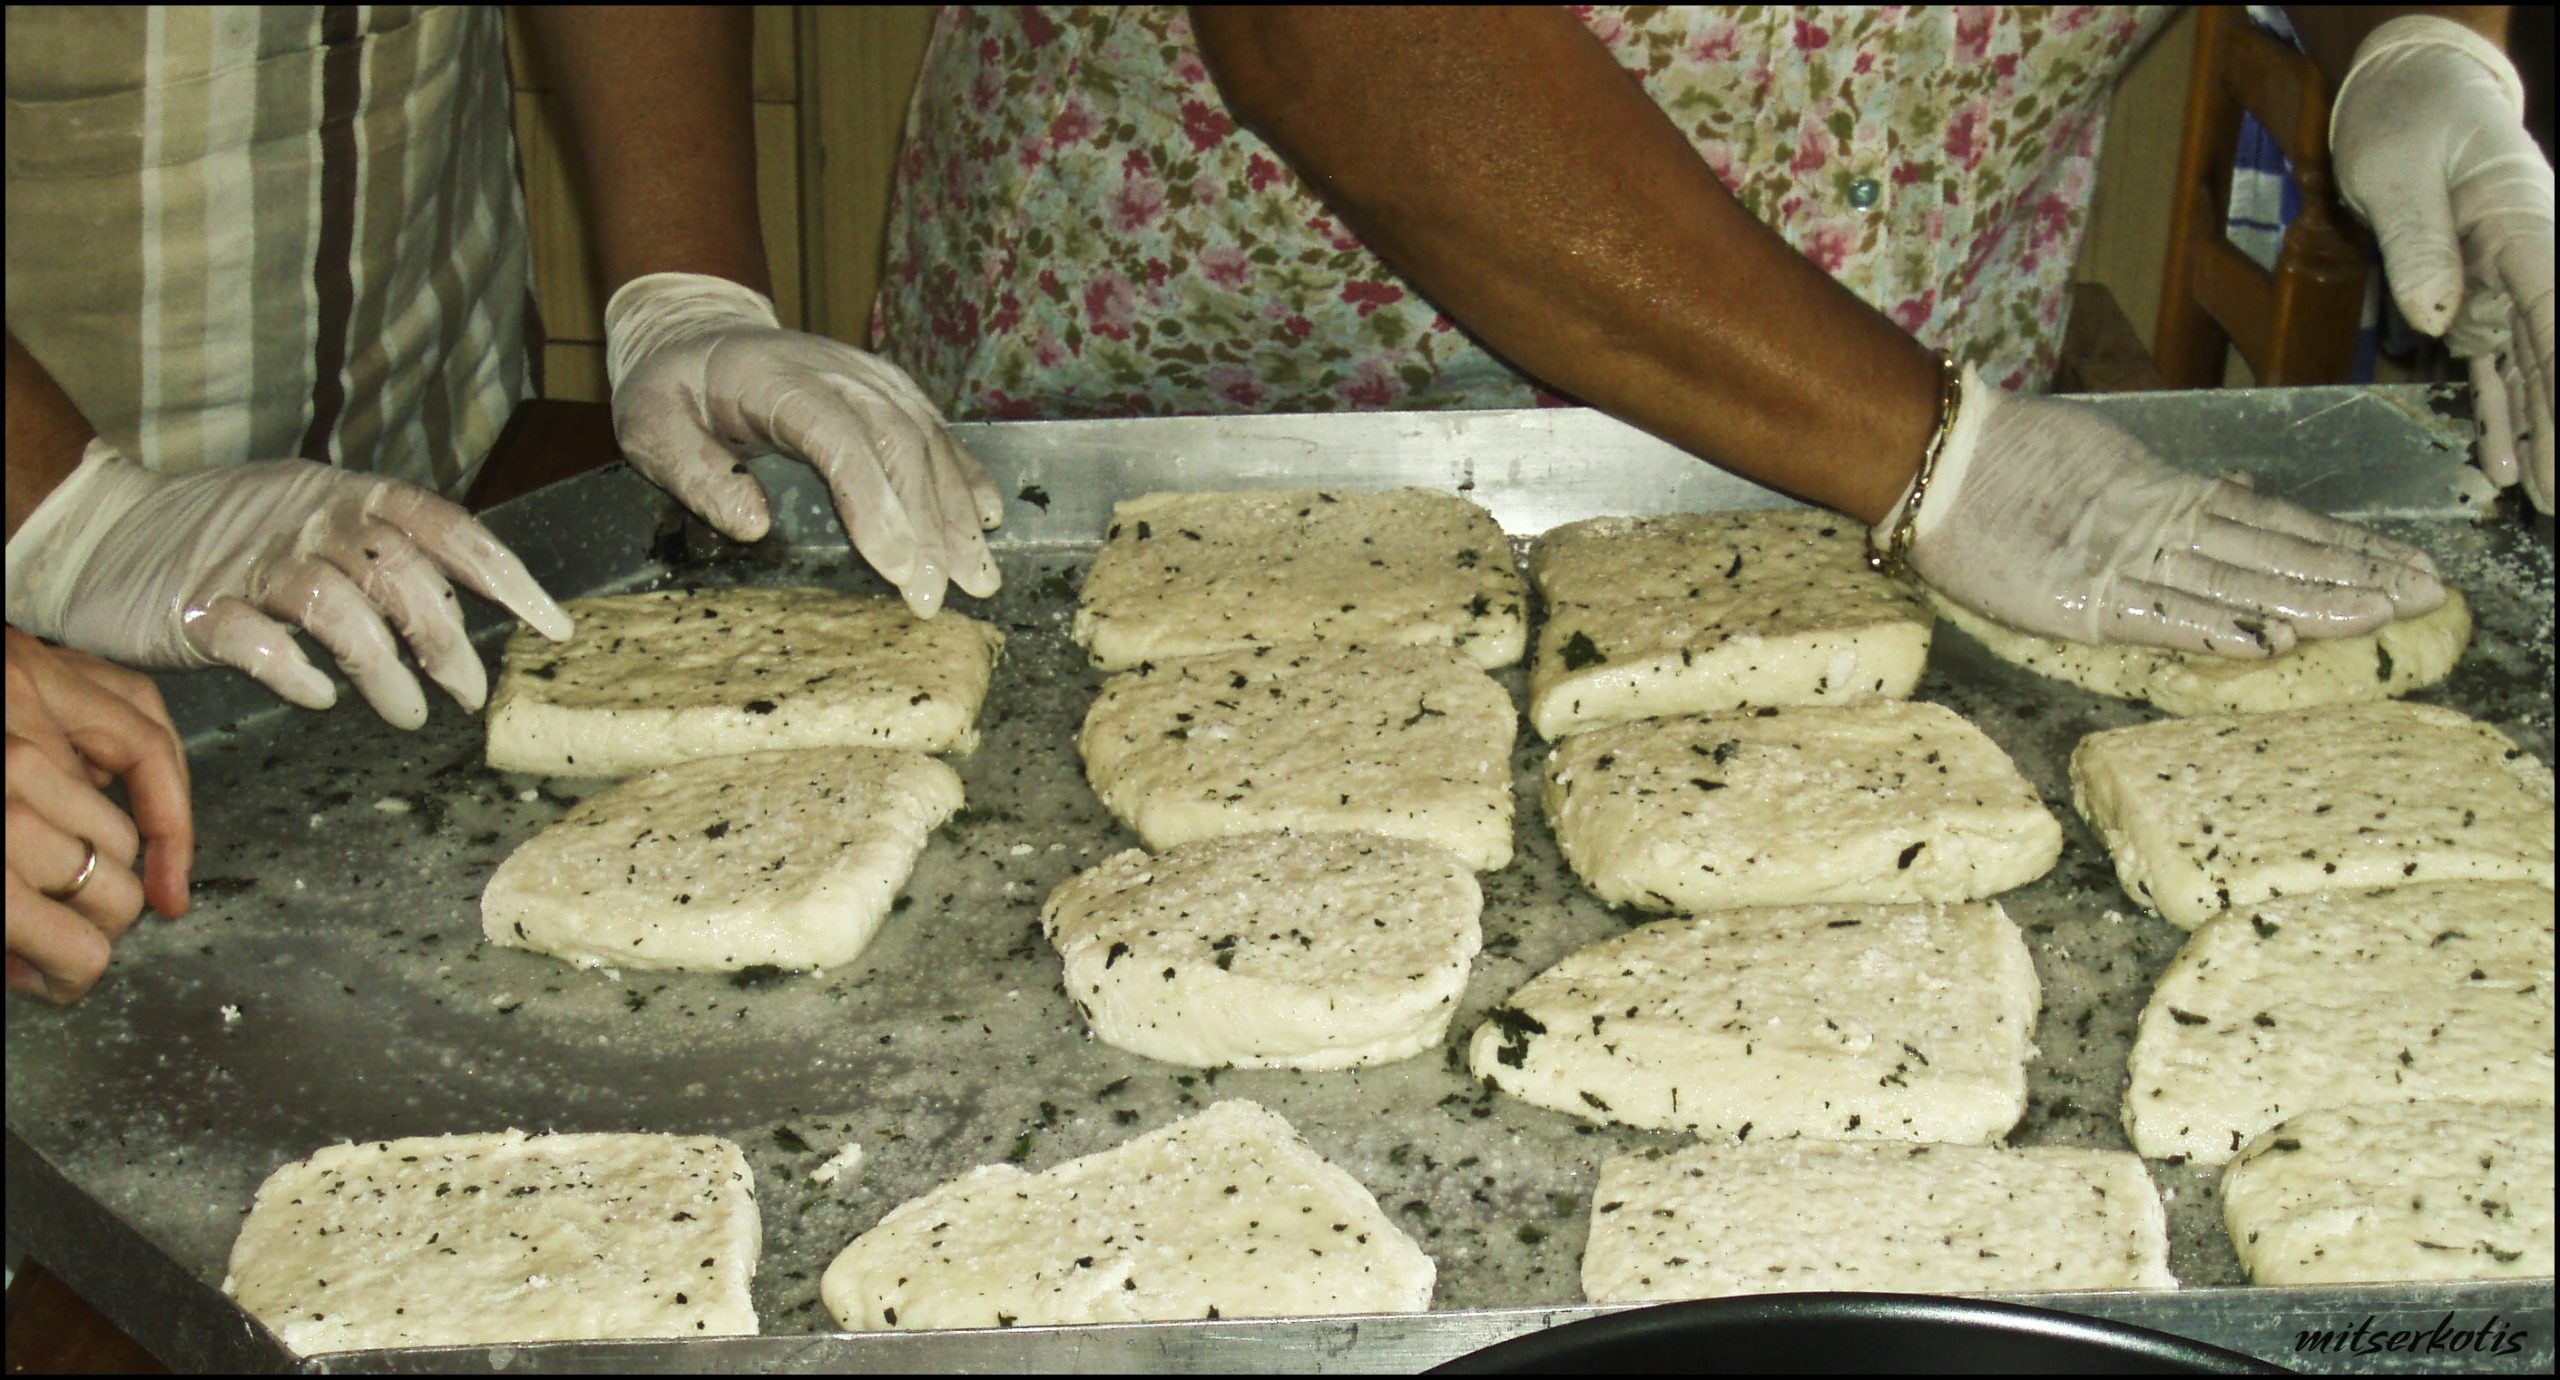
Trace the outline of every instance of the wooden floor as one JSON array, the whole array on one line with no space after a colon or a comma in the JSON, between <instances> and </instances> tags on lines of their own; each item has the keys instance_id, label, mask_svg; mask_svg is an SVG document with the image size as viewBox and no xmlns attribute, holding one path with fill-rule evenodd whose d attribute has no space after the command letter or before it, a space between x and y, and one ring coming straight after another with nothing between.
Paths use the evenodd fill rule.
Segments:
<instances>
[{"instance_id":1,"label":"wooden floor","mask_svg":"<svg viewBox=\"0 0 2560 1380\"><path fill-rule=\"evenodd\" d=\"M5 1363L8 1374L167 1374L162 1365L43 1268L30 1261L21 1266L6 1293Z\"/></svg>"}]
</instances>

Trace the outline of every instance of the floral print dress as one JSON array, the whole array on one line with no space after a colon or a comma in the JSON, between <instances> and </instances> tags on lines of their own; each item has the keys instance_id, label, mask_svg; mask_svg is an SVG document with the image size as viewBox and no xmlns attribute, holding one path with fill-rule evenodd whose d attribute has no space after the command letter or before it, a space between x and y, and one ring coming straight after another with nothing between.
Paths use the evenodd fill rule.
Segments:
<instances>
[{"instance_id":1,"label":"floral print dress","mask_svg":"<svg viewBox=\"0 0 2560 1380\"><path fill-rule=\"evenodd\" d=\"M939 15L911 108L894 185L886 273L873 318L874 341L956 419L1527 406L1562 401L1503 364L1365 249L1267 146L1228 115L1180 7L953 8ZM1575 12L1662 108L1741 203L1807 257L1931 347L1950 351L2007 389L2042 389L2054 369L2112 81L2166 16L2157 8L1576 7Z\"/></svg>"}]
</instances>

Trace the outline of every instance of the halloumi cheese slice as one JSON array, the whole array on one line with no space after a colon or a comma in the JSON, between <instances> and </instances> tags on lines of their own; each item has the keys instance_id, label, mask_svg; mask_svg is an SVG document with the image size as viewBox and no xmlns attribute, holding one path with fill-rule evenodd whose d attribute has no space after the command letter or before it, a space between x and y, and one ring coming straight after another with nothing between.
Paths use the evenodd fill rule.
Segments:
<instances>
[{"instance_id":1,"label":"halloumi cheese slice","mask_svg":"<svg viewBox=\"0 0 2560 1380\"><path fill-rule=\"evenodd\" d=\"M1937 614L1984 645L1995 657L2039 674L2101 694L2143 702L2171 714L2258 713L2396 698L2441 682L2451 673L2471 637L2472 621L2466 600L2449 587L2445 603L2428 614L2392 622L2361 637L2305 638L2285 653L2254 660L2130 645L2095 646L2051 640L2007 628L1931 591L1930 601Z\"/></svg>"},{"instance_id":2,"label":"halloumi cheese slice","mask_svg":"<svg viewBox=\"0 0 2560 1380\"><path fill-rule=\"evenodd\" d=\"M1004 638L994 628L954 612L919 619L899 600L807 588L742 588L629 594L568 601L577 631L567 643L553 643L521 627L507 644L504 668L489 706L488 762L494 768L570 777L615 778L695 758L770 749L863 746L966 753L977 745L976 721Z\"/></svg>"},{"instance_id":3,"label":"halloumi cheese slice","mask_svg":"<svg viewBox=\"0 0 2560 1380\"><path fill-rule=\"evenodd\" d=\"M2193 929L2227 907L2314 891L2384 887L2459 878L2554 881L2552 771L2487 725L2433 705L2386 702L2267 714L2203 716L2142 724L2089 735L2073 751L2071 773L2076 805L2105 841L2125 893L2179 927Z\"/></svg>"},{"instance_id":4,"label":"halloumi cheese slice","mask_svg":"<svg viewBox=\"0 0 2560 1380\"><path fill-rule=\"evenodd\" d=\"M2060 856L2061 828L1998 745L1955 713L1932 703L1884 702L1850 707L1796 707L1636 722L1567 738L1550 755L1543 797L1547 815L1568 864L1602 899L1650 910L1693 912L1740 906L1830 902L1954 901L1984 898L2036 879Z\"/></svg>"},{"instance_id":5,"label":"halloumi cheese slice","mask_svg":"<svg viewBox=\"0 0 2560 1380\"><path fill-rule=\"evenodd\" d=\"M962 807L962 784L950 767L922 754L867 748L752 753L690 762L637 777L589 797L512 853L491 878L482 897L483 930L491 943L548 953L590 967L731 971L763 964L796 969L838 966L861 954L892 907L931 831Z\"/></svg>"},{"instance_id":6,"label":"halloumi cheese slice","mask_svg":"<svg viewBox=\"0 0 2560 1380\"><path fill-rule=\"evenodd\" d=\"M1537 539L1528 564L1548 608L1530 678L1532 727L1549 739L1638 719L1776 705L1853 703L1908 697L1924 668L1931 632L1930 614L1912 587L1867 568L1863 526L1818 509L1769 509L1705 514L1597 518L1562 526Z\"/></svg>"},{"instance_id":7,"label":"halloumi cheese slice","mask_svg":"<svg viewBox=\"0 0 2560 1380\"><path fill-rule=\"evenodd\" d=\"M2252 1282L2279 1285L2549 1277L2555 1272L2553 1104L2419 1101L2334 1108L2297 1115L2259 1135L2225 1169L2220 1186L2225 1224Z\"/></svg>"},{"instance_id":8,"label":"halloumi cheese slice","mask_svg":"<svg viewBox=\"0 0 2560 1380\"><path fill-rule=\"evenodd\" d=\"M2134 1145L2145 1156L2221 1165L2264 1130L2298 1113L2359 1103L2415 1098L2503 1101L2548 1101L2554 1080L2553 896L2539 885L2513 882L2448 882L2376 891L2318 893L2241 906L2199 928L2164 972L2144 1009L2130 1059L2123 1118Z\"/></svg>"},{"instance_id":9,"label":"halloumi cheese slice","mask_svg":"<svg viewBox=\"0 0 2560 1380\"><path fill-rule=\"evenodd\" d=\"M2005 1135L2026 1108L2025 1067L2039 1004L2039 985L2023 937L1994 902L1955 905L1854 905L1748 909L1656 922L1576 952L1527 983L1473 1032L1470 1069L1514 1097L1587 1118L1708 1136L1857 1138L1980 1144Z\"/></svg>"},{"instance_id":10,"label":"halloumi cheese slice","mask_svg":"<svg viewBox=\"0 0 2560 1380\"><path fill-rule=\"evenodd\" d=\"M1071 636L1106 671L1157 661L1300 643L1452 647L1478 667L1492 669L1518 662L1525 644L1525 594L1504 532L1485 508L1455 495L1411 488L1383 492L1292 490L1149 494L1121 502L1080 593Z\"/></svg>"},{"instance_id":11,"label":"halloumi cheese slice","mask_svg":"<svg viewBox=\"0 0 2560 1380\"><path fill-rule=\"evenodd\" d=\"M1593 1303L1645 1302L1769 1292L1858 1291L1945 1294L2024 1291L2177 1287L2167 1266L2166 1213L2140 1159L2122 1152L2060 1147L2019 1148L1756 1139L1738 1145L1708 1144L1622 1156L1603 1164L1582 1269L1583 1294Z\"/></svg>"},{"instance_id":12,"label":"halloumi cheese slice","mask_svg":"<svg viewBox=\"0 0 2560 1380\"><path fill-rule=\"evenodd\" d=\"M1041 924L1063 959L1066 990L1100 1041L1147 1057L1194 1067L1334 1069L1397 1061L1436 1046L1446 1031L1480 943L1481 892L1473 875L1456 857L1433 845L1375 834L1264 834L1195 841L1154 856L1127 850L1060 885L1043 906Z\"/></svg>"},{"instance_id":13,"label":"halloumi cheese slice","mask_svg":"<svg viewBox=\"0 0 2560 1380\"><path fill-rule=\"evenodd\" d=\"M301 1355L360 1349L607 1339L753 1335L759 1330L749 1293L762 1240L751 1171L737 1145L715 1137L609 1133L541 1135L511 1131L332 1145L267 1177L231 1249L223 1289Z\"/></svg>"},{"instance_id":14,"label":"halloumi cheese slice","mask_svg":"<svg viewBox=\"0 0 2560 1380\"><path fill-rule=\"evenodd\" d=\"M1037 1174L1003 1164L980 1167L891 1211L838 1254L821 1279L821 1297L840 1326L856 1330L957 1328L1422 1311L1428 1307L1436 1267L1355 1179L1320 1156L1277 1114L1241 1099L1220 1102L1190 1118Z\"/></svg>"},{"instance_id":15,"label":"halloumi cheese slice","mask_svg":"<svg viewBox=\"0 0 2560 1380\"><path fill-rule=\"evenodd\" d=\"M1202 838L1257 832L1374 832L1435 843L1480 872L1507 866L1512 854L1511 747L1517 717L1503 688L1448 648L1364 648L1299 646L1144 665L1108 680L1084 721L1078 741L1090 782L1110 811L1157 851Z\"/></svg>"}]
</instances>

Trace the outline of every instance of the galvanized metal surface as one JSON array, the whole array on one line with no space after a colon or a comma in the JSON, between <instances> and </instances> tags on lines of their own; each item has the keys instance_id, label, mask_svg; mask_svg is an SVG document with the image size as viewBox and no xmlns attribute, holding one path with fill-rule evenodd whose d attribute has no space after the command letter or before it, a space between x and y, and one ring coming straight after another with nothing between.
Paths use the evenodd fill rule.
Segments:
<instances>
[{"instance_id":1,"label":"galvanized metal surface","mask_svg":"<svg viewBox=\"0 0 2560 1380\"><path fill-rule=\"evenodd\" d=\"M1592 413L1548 411L987 425L962 430L1015 500L998 538L1007 590L973 612L1011 637L985 716L986 746L959 766L972 808L936 838L907 889L911 903L854 967L745 986L721 976L588 972L478 942L477 893L499 860L590 788L487 771L478 723L444 704L417 735L389 730L349 698L325 716L282 709L236 675L168 678L193 755L201 833L196 913L138 927L97 993L67 1012L13 1000L7 1014L10 1233L164 1356L194 1366L290 1363L212 1290L255 1185L275 1166L336 1140L500 1128L716 1132L748 1149L766 1220L760 1339L369 1354L364 1368L1412 1369L1589 1309L1573 1304L1589 1197L1602 1158L1671 1138L1585 1123L1495 1097L1440 1056L1342 1074L1177 1071L1087 1041L1035 927L1038 902L1058 882L1132 841L1085 787L1071 739L1099 681L1064 637L1075 587L1115 499L1157 488L1428 485L1469 491L1517 535L1596 513L1758 506L1781 500ZM1375 1193L1439 1261L1438 1313L1411 1318L830 1336L814 1283L835 1250L897 1203L982 1161L1054 1164L1236 1094L1272 1105ZM2105 405L2169 454L2348 512L2422 515L2382 524L2427 544L2477 604L2481 630L2460 673L2431 697L2489 719L2547 761L2552 754L2550 530L2464 523L2463 424L2418 388L2114 397ZM1920 694L1963 711L2009 750L2066 823L2066 853L2051 876L2002 900L2027 933L2047 995L2018 1143L2124 1146L2114 1113L2140 999L2183 936L2130 905L2068 801L2063 762L2082 734L2149 715L2014 672L1945 628ZM2231 1290L2238 1280L2208 1173L2154 1164L2171 1209L2181 1295L2083 1295L2054 1301L2303 1364L2550 1368L2551 1284L2371 1290ZM493 523L555 592L584 594L657 582L878 584L847 556L822 491L804 466L765 461L781 540L741 551L676 518L663 497L616 467L500 509ZM1519 861L1486 879L1486 939L1450 1044L1521 982L1572 950L1624 927L1565 872L1534 802L1543 746L1524 733L1516 753ZM2300 1328L2354 1327L2367 1314L2523 1330L2519 1354L2292 1353ZM805 1175L847 1139L866 1148L861 1174L822 1187ZM484 649L505 631L493 610L474 607Z\"/></svg>"}]
</instances>

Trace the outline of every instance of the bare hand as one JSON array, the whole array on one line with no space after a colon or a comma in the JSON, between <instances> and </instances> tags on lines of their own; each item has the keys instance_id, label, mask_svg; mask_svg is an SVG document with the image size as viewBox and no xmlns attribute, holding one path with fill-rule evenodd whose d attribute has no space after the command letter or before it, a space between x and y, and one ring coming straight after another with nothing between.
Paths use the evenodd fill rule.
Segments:
<instances>
[{"instance_id":1,"label":"bare hand","mask_svg":"<svg viewBox=\"0 0 2560 1380\"><path fill-rule=\"evenodd\" d=\"M8 628L6 632L6 976L9 987L67 1004L84 994L103 975L111 943L135 922L146 903L172 919L185 913L194 840L184 748L150 678ZM118 808L102 789L120 778L127 787L133 813Z\"/></svg>"}]
</instances>

